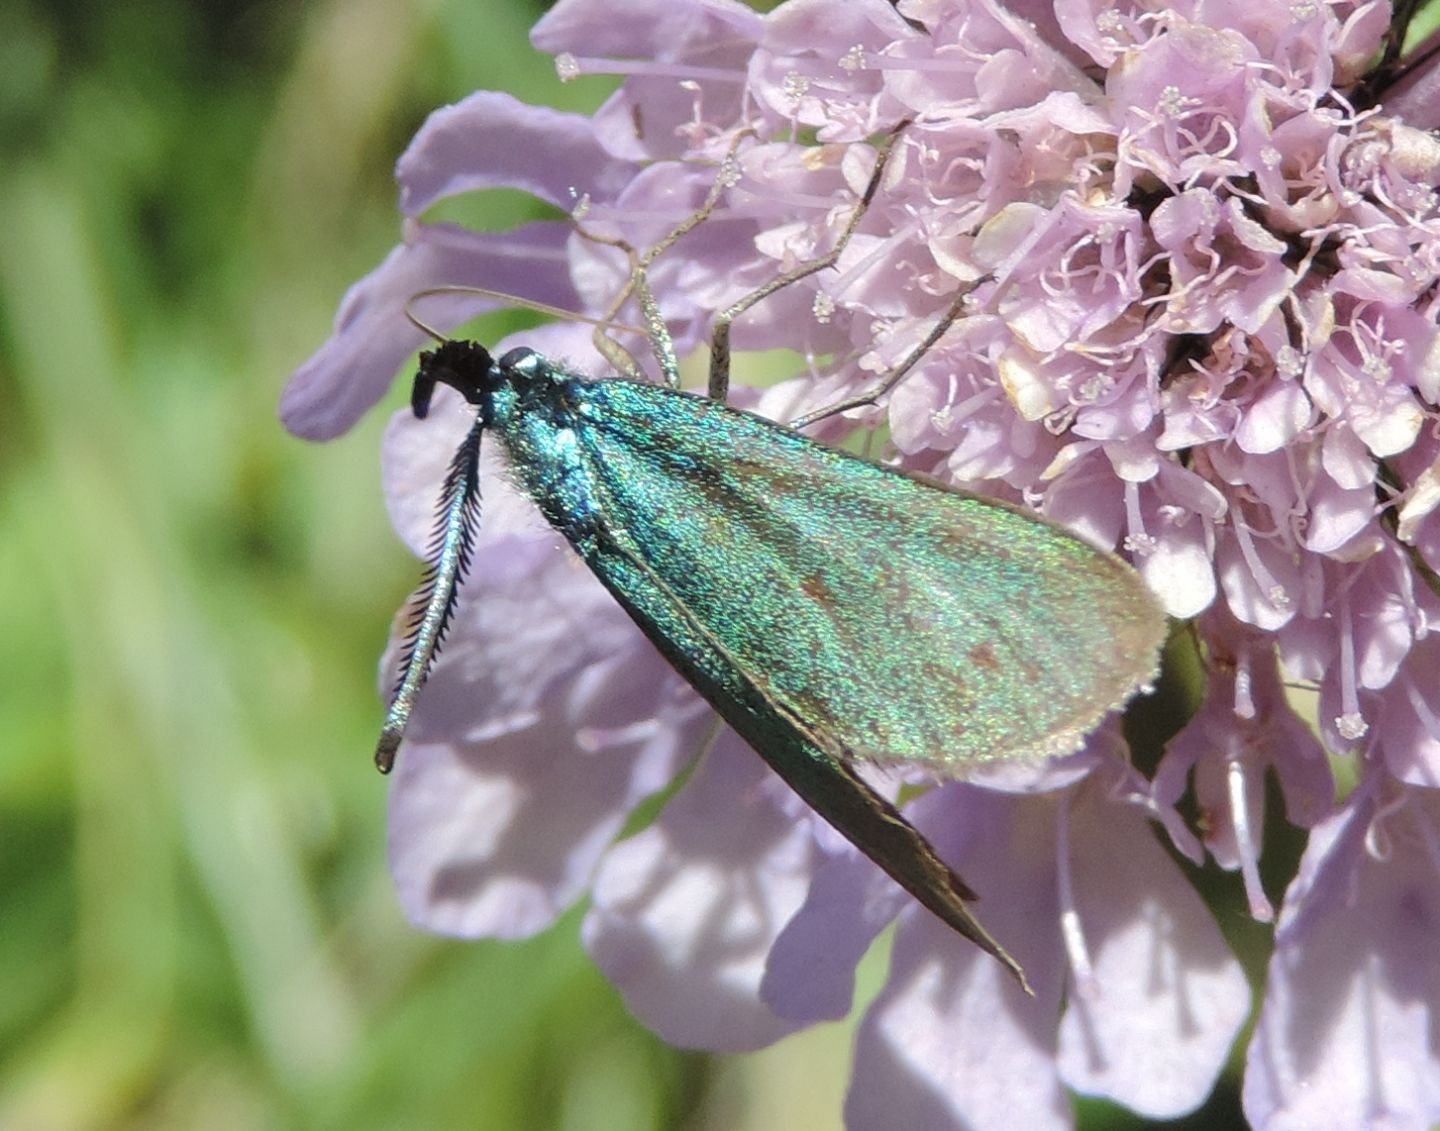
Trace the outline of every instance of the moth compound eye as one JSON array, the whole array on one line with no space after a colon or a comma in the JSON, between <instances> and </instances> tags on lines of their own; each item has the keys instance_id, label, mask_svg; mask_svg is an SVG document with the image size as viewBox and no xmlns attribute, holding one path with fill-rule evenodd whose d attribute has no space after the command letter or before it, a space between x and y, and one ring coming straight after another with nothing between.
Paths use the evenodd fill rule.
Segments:
<instances>
[{"instance_id":1,"label":"moth compound eye","mask_svg":"<svg viewBox=\"0 0 1440 1131\"><path fill-rule=\"evenodd\" d=\"M533 350L526 347L518 347L509 351L498 360L499 367L503 370L512 370L528 376L535 374L543 364L538 354Z\"/></svg>"}]
</instances>

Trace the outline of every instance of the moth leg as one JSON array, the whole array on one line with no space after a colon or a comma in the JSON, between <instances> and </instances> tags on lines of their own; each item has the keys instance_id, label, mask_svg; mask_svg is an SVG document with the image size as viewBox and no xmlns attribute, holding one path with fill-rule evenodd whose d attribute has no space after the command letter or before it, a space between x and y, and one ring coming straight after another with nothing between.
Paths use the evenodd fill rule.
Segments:
<instances>
[{"instance_id":1,"label":"moth leg","mask_svg":"<svg viewBox=\"0 0 1440 1131\"><path fill-rule=\"evenodd\" d=\"M923 340L865 392L805 414L791 421L789 426L798 431L818 421L853 409L872 405L897 385L964 313L971 294L976 287L989 280L990 276L985 276L959 291Z\"/></svg>"},{"instance_id":2,"label":"moth leg","mask_svg":"<svg viewBox=\"0 0 1440 1131\"><path fill-rule=\"evenodd\" d=\"M896 139L912 123L905 119L894 127L878 146L875 166L869 180L844 229L829 252L806 262L778 276L741 298L719 313L713 321L708 386L708 394L712 400L727 400L729 382L731 325L736 318L766 298L787 286L821 271L836 263L855 233L881 185Z\"/></svg>"},{"instance_id":3,"label":"moth leg","mask_svg":"<svg viewBox=\"0 0 1440 1131\"><path fill-rule=\"evenodd\" d=\"M708 395L713 399L725 401L728 394L731 348L731 326L735 319L761 301L785 287L834 265L854 235L880 188L896 141L911 122L905 119L895 126L878 146L875 166L869 180L844 229L829 252L780 275L746 295L718 314L713 323L708 386ZM873 404L895 387L964 313L970 293L987 279L983 278L959 291L923 340L864 393L808 413L790 422L792 428L801 429L830 416Z\"/></svg>"},{"instance_id":4,"label":"moth leg","mask_svg":"<svg viewBox=\"0 0 1440 1131\"><path fill-rule=\"evenodd\" d=\"M605 312L602 321L614 320L625 303L633 296L639 306L652 353L660 367L665 383L673 389L680 386L679 365L673 342L648 279L648 269L658 257L668 251L676 242L710 217L724 195L740 178L736 156L742 142L754 133L746 128L737 133L721 163L720 171L700 206L641 255L624 239L606 237L578 228L580 234L591 241L623 250L630 262L630 275ZM596 348L620 371L634 380L642 375L633 355L598 326L593 339Z\"/></svg>"},{"instance_id":5,"label":"moth leg","mask_svg":"<svg viewBox=\"0 0 1440 1131\"><path fill-rule=\"evenodd\" d=\"M597 350L616 371L631 380L645 381L644 372L632 353L607 331L607 326L617 318L620 310L632 293L634 275L639 263L639 257L632 245L620 238L603 236L577 224L576 231L582 238L599 245L614 247L625 253L630 265L630 279L596 322L591 341ZM651 329L647 319L647 335Z\"/></svg>"}]
</instances>

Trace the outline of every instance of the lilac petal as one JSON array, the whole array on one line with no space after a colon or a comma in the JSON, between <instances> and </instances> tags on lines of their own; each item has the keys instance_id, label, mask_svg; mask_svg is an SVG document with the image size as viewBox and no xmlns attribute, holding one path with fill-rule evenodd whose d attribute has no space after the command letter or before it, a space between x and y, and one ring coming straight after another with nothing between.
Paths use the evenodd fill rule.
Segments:
<instances>
[{"instance_id":1,"label":"lilac petal","mask_svg":"<svg viewBox=\"0 0 1440 1131\"><path fill-rule=\"evenodd\" d=\"M583 584L564 584L553 577L557 570L575 570L577 564L551 553L531 576L486 586L482 599L461 604L462 618L420 698L410 730L413 740L402 747L391 795L390 844L392 867L402 903L413 921L444 934L516 937L542 930L580 896L602 855L638 801L662 788L702 738L708 715L591 577L576 572ZM571 683L569 702L557 699L555 690Z\"/></svg>"},{"instance_id":2,"label":"lilac petal","mask_svg":"<svg viewBox=\"0 0 1440 1131\"><path fill-rule=\"evenodd\" d=\"M1102 32L1098 24L1097 16L1109 9L1091 0L1056 0L1054 7L1055 17L1063 35L1067 41L1063 47L1068 51L1083 52L1103 67L1108 68L1124 48L1112 33Z\"/></svg>"},{"instance_id":3,"label":"lilac petal","mask_svg":"<svg viewBox=\"0 0 1440 1131\"><path fill-rule=\"evenodd\" d=\"M826 0L791 0L767 15L763 40L751 63L750 90L782 121L793 119L816 128L822 141L860 138L900 118L904 111L885 89L884 72L867 68L848 75L843 65L848 53L856 49L883 52L894 43L917 34L885 0L852 0L838 5Z\"/></svg>"},{"instance_id":4,"label":"lilac petal","mask_svg":"<svg viewBox=\"0 0 1440 1131\"><path fill-rule=\"evenodd\" d=\"M450 225L425 225L410 221L405 226L405 238L376 269L349 289L337 314L332 335L322 347L293 373L281 398L280 417L290 432L307 439L326 440L343 433L384 395L401 364L427 337L404 317L405 304L421 289L441 284L483 286L525 295L563 307L579 308L570 280L564 248L571 234L569 223L539 222L503 234L475 233ZM468 298L461 300L435 300L422 311L427 321L443 331L496 304L490 300Z\"/></svg>"},{"instance_id":5,"label":"lilac petal","mask_svg":"<svg viewBox=\"0 0 1440 1131\"><path fill-rule=\"evenodd\" d=\"M1088 66L1090 61L1078 43L1071 40L1062 29L1057 16L1057 9L1060 5L1051 0L1008 0L1004 5L1005 10L1031 25L1035 35L1054 49L1064 54L1069 61L1079 67Z\"/></svg>"},{"instance_id":6,"label":"lilac petal","mask_svg":"<svg viewBox=\"0 0 1440 1131\"><path fill-rule=\"evenodd\" d=\"M770 952L760 989L762 1000L781 1017L806 1024L845 1017L853 1005L856 966L877 936L911 900L910 896L865 856L854 850L833 856L818 866L804 903L780 933Z\"/></svg>"},{"instance_id":7,"label":"lilac petal","mask_svg":"<svg viewBox=\"0 0 1440 1131\"><path fill-rule=\"evenodd\" d=\"M538 720L549 719L566 749L576 745L576 729L592 720L585 712L566 720L568 705L554 706L555 695L568 692L591 667L610 671L618 655L644 674L610 698L596 698L587 710L603 712L604 726L614 729L642 723L668 703L679 682L666 686L660 676L669 670L593 576L571 554L559 552L553 536L501 538L477 551L474 576L467 582L444 646L416 706L408 734L424 742L452 736L469 742L535 725ZM398 627L389 653L398 651ZM394 673L387 662L387 688Z\"/></svg>"},{"instance_id":8,"label":"lilac petal","mask_svg":"<svg viewBox=\"0 0 1440 1131\"><path fill-rule=\"evenodd\" d=\"M1413 583L1408 562L1400 548L1392 545L1369 559L1348 595L1355 618L1354 641L1360 682L1365 688L1380 689L1389 685L1409 652L1416 635Z\"/></svg>"},{"instance_id":9,"label":"lilac petal","mask_svg":"<svg viewBox=\"0 0 1440 1131\"><path fill-rule=\"evenodd\" d=\"M805 903L785 927L771 952L761 995L780 1016L810 1022L839 1018L848 1013L853 998L855 966L878 933L904 908L924 915L911 896L847 842L818 867ZM1100 763L1089 748L1068 757L1048 759L1038 763L984 766L971 778L987 790L1020 793L1050 792L1076 783ZM956 819L941 799L919 800L906 808L907 817L922 823Z\"/></svg>"},{"instance_id":10,"label":"lilac petal","mask_svg":"<svg viewBox=\"0 0 1440 1131\"><path fill-rule=\"evenodd\" d=\"M1371 523L1374 503L1373 489L1346 490L1333 483L1327 476L1320 476L1310 497L1310 525L1306 539L1306 548L1317 553L1331 553L1341 548Z\"/></svg>"},{"instance_id":11,"label":"lilac petal","mask_svg":"<svg viewBox=\"0 0 1440 1131\"><path fill-rule=\"evenodd\" d=\"M1113 546L1123 538L1126 519L1124 500L1119 492L1097 493L1092 488L1088 472L1097 468L1104 449L1091 441L1081 441L1070 445L1062 452L1065 469L1046 494L1045 515L1097 546Z\"/></svg>"},{"instance_id":12,"label":"lilac petal","mask_svg":"<svg viewBox=\"0 0 1440 1131\"><path fill-rule=\"evenodd\" d=\"M1172 1119L1197 1107L1206 1098L1249 1011L1250 993L1244 975L1221 935L1210 912L1156 838L1140 810L1103 802L1098 789L1082 789L1071 809L1069 847L1075 880L1075 905L1088 946L1094 976L1073 989L1060 1028L1059 1067L1063 1080L1079 1092L1105 1096L1144 1116Z\"/></svg>"},{"instance_id":13,"label":"lilac petal","mask_svg":"<svg viewBox=\"0 0 1440 1131\"><path fill-rule=\"evenodd\" d=\"M1231 613L1242 622L1270 631L1280 629L1297 613L1292 595L1299 591L1298 569L1291 553L1269 541L1251 538L1248 531L1226 531L1215 551L1215 564Z\"/></svg>"},{"instance_id":14,"label":"lilac petal","mask_svg":"<svg viewBox=\"0 0 1440 1131\"><path fill-rule=\"evenodd\" d=\"M1278 383L1260 395L1251 405L1235 434L1237 443L1246 451L1257 453L1268 453L1282 448L1313 423L1314 410L1308 396L1297 383Z\"/></svg>"},{"instance_id":15,"label":"lilac petal","mask_svg":"<svg viewBox=\"0 0 1440 1131\"><path fill-rule=\"evenodd\" d=\"M1348 489L1373 484L1375 477L1375 463L1364 443L1349 426L1336 426L1327 430L1323 436L1321 451L1323 469L1340 487Z\"/></svg>"},{"instance_id":16,"label":"lilac petal","mask_svg":"<svg viewBox=\"0 0 1440 1131\"><path fill-rule=\"evenodd\" d=\"M888 983L864 1020L856 1044L856 1061L844 1110L848 1131L890 1131L895 1128L923 1128L927 1131L1009 1131L1014 1128L1063 1128L1071 1125L1070 1102L1055 1073L1053 1054L1053 1004L1026 1001L995 961L955 939L953 933L930 915L906 923L897 937Z\"/></svg>"},{"instance_id":17,"label":"lilac petal","mask_svg":"<svg viewBox=\"0 0 1440 1131\"><path fill-rule=\"evenodd\" d=\"M595 578L569 553L558 552L555 534L525 530L534 512L496 489L497 504L475 550L475 564L444 646L416 707L391 791L391 861L403 904L414 921L448 934L517 936L543 929L579 896L603 853L637 802L660 789L701 740L709 714L646 641ZM387 493L393 502L404 498L417 476L401 474L398 464L387 457ZM422 435L424 422L406 422L390 433ZM395 642L384 683L392 685Z\"/></svg>"},{"instance_id":18,"label":"lilac petal","mask_svg":"<svg viewBox=\"0 0 1440 1131\"><path fill-rule=\"evenodd\" d=\"M1032 1001L1015 992L1000 967L923 915L903 915L890 980L861 1027L855 1080L847 1110L851 1127L889 1126L962 1127L1061 1126L1068 1122L1059 1083L1116 1099L1145 1114L1174 1117L1200 1104L1213 1085L1250 1006L1248 986L1206 908L1153 836L1147 817L1165 806L1131 795L1141 779L1094 747L1100 770L1061 800L1064 835L1057 840L1056 803L1047 799L1010 799L961 785L932 792L913 806L926 833L982 895L997 896L980 905L986 925L1022 962L1038 993ZM1053 1017L1060 1008L1067 956L1071 982L1056 1055ZM1071 932L1061 947L1061 925Z\"/></svg>"},{"instance_id":19,"label":"lilac petal","mask_svg":"<svg viewBox=\"0 0 1440 1131\"><path fill-rule=\"evenodd\" d=\"M1403 119L1408 125L1424 130L1440 129L1440 56L1433 55L1425 66L1414 68L1385 95L1385 110ZM1414 58L1420 58L1440 44L1440 32L1434 32L1411 53Z\"/></svg>"},{"instance_id":20,"label":"lilac petal","mask_svg":"<svg viewBox=\"0 0 1440 1131\"><path fill-rule=\"evenodd\" d=\"M1440 786L1440 718L1424 693L1428 678L1423 683L1413 678L1410 669L1402 672L1386 693L1377 727L1385 736L1383 752L1387 770L1399 781L1422 786ZM1440 664L1440 640L1433 632L1416 644L1411 663L1417 673L1433 673L1432 660Z\"/></svg>"},{"instance_id":21,"label":"lilac petal","mask_svg":"<svg viewBox=\"0 0 1440 1131\"><path fill-rule=\"evenodd\" d=\"M1053 806L1049 802L996 795L961 784L933 791L915 804L926 830L941 852L985 898L979 909L986 925L1021 961L1039 996L1029 1000L1001 965L919 909L901 917L887 983L867 1013L857 1038L856 1061L845 1109L848 1131L909 1128L1006 1131L1016 1127L1061 1128L1070 1124L1069 1101L1057 1075L1054 1054L1055 1015L1060 1005L1062 953L1056 930Z\"/></svg>"},{"instance_id":22,"label":"lilac petal","mask_svg":"<svg viewBox=\"0 0 1440 1131\"><path fill-rule=\"evenodd\" d=\"M1243 1096L1246 1113L1256 1131L1295 1131L1315 1127L1426 1128L1440 1120L1440 1055L1436 1042L1436 1003L1440 1001L1440 967L1435 960L1436 923L1440 921L1440 871L1437 867L1440 796L1433 790L1386 786L1374 780L1354 793L1345 808L1313 829L1298 875L1286 895L1260 1019L1250 1046Z\"/></svg>"},{"instance_id":23,"label":"lilac petal","mask_svg":"<svg viewBox=\"0 0 1440 1131\"><path fill-rule=\"evenodd\" d=\"M1323 746L1289 703L1277 660L1266 636L1247 634L1219 611L1201 622L1201 631L1213 658L1203 707L1169 743L1154 778L1154 795L1168 806L1190 788L1205 818L1205 845L1222 868L1242 870L1254 914L1269 916L1270 907L1258 880L1259 846L1254 834L1263 826L1265 794L1262 781L1271 768L1280 781L1287 819L1308 829L1331 810L1335 787Z\"/></svg>"},{"instance_id":24,"label":"lilac petal","mask_svg":"<svg viewBox=\"0 0 1440 1131\"><path fill-rule=\"evenodd\" d=\"M400 209L414 218L439 200L469 191L492 188L521 189L569 213L585 196L611 200L638 171L631 162L613 159L596 141L594 123L589 117L526 104L501 92L481 91L432 113L400 158L395 173L401 186Z\"/></svg>"},{"instance_id":25,"label":"lilac petal","mask_svg":"<svg viewBox=\"0 0 1440 1131\"><path fill-rule=\"evenodd\" d=\"M686 256L660 257L649 271L650 281L667 316L673 306L694 319L698 306L707 318L716 305L726 305L774 275L774 265L755 249L756 225L751 217L721 215L702 224L685 238ZM695 166L681 175L658 164L635 176L615 203L616 211L632 217L626 227L626 237L641 246L659 241L702 202L715 183L716 171L710 166ZM596 256L614 261L614 250L580 242L572 250L580 261ZM629 277L628 264L619 279L604 281L605 298ZM601 206L591 214L592 220L605 219L608 210Z\"/></svg>"},{"instance_id":26,"label":"lilac petal","mask_svg":"<svg viewBox=\"0 0 1440 1131\"><path fill-rule=\"evenodd\" d=\"M918 115L954 114L959 107L974 107L989 111L1011 112L990 120L1010 126L1018 124L1014 115L1029 116L1053 92L1079 89L1094 95L1094 85L1035 36L1033 27L1018 21L1008 21L1008 26L987 28L990 56L977 68L966 58L967 47L924 35L898 41L886 51L890 66L886 78L887 91ZM902 60L915 60L914 69L896 65ZM1001 14L992 7L989 16Z\"/></svg>"},{"instance_id":27,"label":"lilac petal","mask_svg":"<svg viewBox=\"0 0 1440 1131\"><path fill-rule=\"evenodd\" d=\"M1358 10L1351 18L1347 19L1334 37L1334 55L1335 71L1332 82L1343 89L1358 81L1373 64L1376 53L1381 49L1383 38L1390 29L1393 9L1390 5L1377 4ZM1277 17L1284 8L1276 4L1272 10Z\"/></svg>"},{"instance_id":28,"label":"lilac petal","mask_svg":"<svg viewBox=\"0 0 1440 1131\"><path fill-rule=\"evenodd\" d=\"M807 822L793 820L787 789L739 739L726 730L691 779L651 826L615 846L605 859L593 886L594 903L582 929L585 944L596 964L622 992L630 1011L674 1046L739 1051L763 1047L801 1026L773 1014L758 998L767 956L779 932L805 898L815 859L815 843Z\"/></svg>"},{"instance_id":29,"label":"lilac petal","mask_svg":"<svg viewBox=\"0 0 1440 1131\"><path fill-rule=\"evenodd\" d=\"M674 59L679 45L718 39L754 42L758 37L763 18L741 0L626 0L623 18L618 18L614 4L597 0L558 0L531 30L530 40L537 49L553 55L566 51L594 56L651 59Z\"/></svg>"},{"instance_id":30,"label":"lilac petal","mask_svg":"<svg viewBox=\"0 0 1440 1131\"><path fill-rule=\"evenodd\" d=\"M418 558L428 557L443 480L459 443L474 424L476 410L446 386L436 390L428 417L418 420L409 409L397 410L387 425L381 448L381 472L388 512L395 531ZM562 540L545 526L536 508L507 482L505 463L497 443L481 448L482 510L475 544L480 548L518 535L528 539L543 540L549 553L557 551ZM502 564L514 564L519 571L527 572L537 565L543 551L498 558ZM486 558L482 566L487 583L497 575L497 557Z\"/></svg>"},{"instance_id":31,"label":"lilac petal","mask_svg":"<svg viewBox=\"0 0 1440 1131\"><path fill-rule=\"evenodd\" d=\"M817 869L804 905L784 928L771 952L761 995L780 1016L812 1023L847 1015L855 989L855 966L876 937L900 911L908 908L924 916L912 897L845 840ZM1097 765L1096 755L1084 750L1071 756L1026 764L984 766L974 776L988 791L1039 792L1058 790L1079 781ZM907 816L923 824L956 820L944 802L922 799L906 808Z\"/></svg>"},{"instance_id":32,"label":"lilac petal","mask_svg":"<svg viewBox=\"0 0 1440 1131\"><path fill-rule=\"evenodd\" d=\"M646 778L644 750L636 761L584 762L557 731L534 727L474 744L406 744L390 806L389 837L392 872L401 903L412 922L436 933L465 937L521 938L546 929L582 894L602 853L615 837L636 800L627 778ZM544 773L518 771L525 757L536 757L535 745L548 740L554 748L541 755L551 763Z\"/></svg>"},{"instance_id":33,"label":"lilac petal","mask_svg":"<svg viewBox=\"0 0 1440 1131\"><path fill-rule=\"evenodd\" d=\"M1083 748L1066 755L1056 755L1037 762L1017 761L1012 762L1000 761L978 766L967 775L967 781L990 791L1025 794L1034 794L1052 792L1077 783L1094 770L1098 763L1094 748L1098 735L1110 736L1107 727L1087 737Z\"/></svg>"},{"instance_id":34,"label":"lilac petal","mask_svg":"<svg viewBox=\"0 0 1440 1131\"><path fill-rule=\"evenodd\" d=\"M785 926L770 951L761 990L762 999L783 1018L810 1023L846 1016L853 1002L856 965L877 936L900 911L915 904L912 897L867 857L817 818L815 843L828 854L817 866L804 903ZM871 780L876 789L893 801L899 789L892 776L886 780Z\"/></svg>"},{"instance_id":35,"label":"lilac petal","mask_svg":"<svg viewBox=\"0 0 1440 1131\"><path fill-rule=\"evenodd\" d=\"M712 314L773 277L777 266L755 249L756 224L753 219L740 214L715 216L684 237L685 255L661 255L647 273L679 357L685 357L701 343L708 345ZM682 174L669 169L669 163L657 163L635 177L613 205L599 205L590 213L589 226L607 234L622 235L634 246L645 247L662 239L702 201L715 184L716 170L708 165L688 166ZM629 265L612 247L577 238L570 248L573 276L590 309L602 310L630 277ZM807 306L802 320L795 305L803 295L798 293L778 303L765 302L735 323L735 345L752 350L758 337L794 343L799 325L810 320ZM642 338L630 347L642 367L648 367L653 352ZM774 326L777 306L792 315L778 330ZM637 311L628 317L632 323L643 320ZM833 343L827 340L822 348L834 349Z\"/></svg>"},{"instance_id":36,"label":"lilac petal","mask_svg":"<svg viewBox=\"0 0 1440 1131\"><path fill-rule=\"evenodd\" d=\"M1169 616L1186 619L1196 616L1212 605L1217 592L1215 573L1204 525L1191 515L1189 521L1166 530L1152 552L1141 558L1137 565L1149 588L1161 600Z\"/></svg>"},{"instance_id":37,"label":"lilac petal","mask_svg":"<svg viewBox=\"0 0 1440 1131\"><path fill-rule=\"evenodd\" d=\"M613 68L625 73L628 59L644 61L594 115L595 138L612 154L637 161L680 156L708 133L701 122L733 121L742 114L747 65L763 26L762 16L737 0L627 0L624 19L617 19L613 5L585 0L561 0L533 28L530 41L539 49L555 55L565 52L583 57L582 74L589 60L603 55L620 60ZM612 65L601 61L599 69L606 72Z\"/></svg>"},{"instance_id":38,"label":"lilac petal","mask_svg":"<svg viewBox=\"0 0 1440 1131\"><path fill-rule=\"evenodd\" d=\"M411 921L439 933L470 937L526 937L546 928L582 894L600 858L638 802L663 785L684 751L684 734L660 726L636 731L631 740L596 753L576 746L573 727L561 712L505 734L487 735L472 743L409 743L403 749L391 798L389 836L392 870L401 901Z\"/></svg>"}]
</instances>

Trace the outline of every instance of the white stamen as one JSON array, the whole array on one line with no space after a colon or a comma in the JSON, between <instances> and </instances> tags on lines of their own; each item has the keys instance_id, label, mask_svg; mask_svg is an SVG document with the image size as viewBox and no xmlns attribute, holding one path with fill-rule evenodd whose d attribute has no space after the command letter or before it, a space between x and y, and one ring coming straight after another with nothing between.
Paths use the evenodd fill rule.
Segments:
<instances>
[{"instance_id":1,"label":"white stamen","mask_svg":"<svg viewBox=\"0 0 1440 1131\"><path fill-rule=\"evenodd\" d=\"M1242 648L1236 664L1234 692L1234 712L1237 717L1247 720L1254 720L1257 714L1253 696L1252 656L1249 648Z\"/></svg>"},{"instance_id":2,"label":"white stamen","mask_svg":"<svg viewBox=\"0 0 1440 1131\"><path fill-rule=\"evenodd\" d=\"M1233 517L1232 525L1242 557L1257 585L1275 609L1282 612L1289 609L1291 602L1290 594L1276 580L1262 561L1251 537L1252 532L1237 512Z\"/></svg>"},{"instance_id":3,"label":"white stamen","mask_svg":"<svg viewBox=\"0 0 1440 1131\"><path fill-rule=\"evenodd\" d=\"M1335 720L1336 729L1342 738L1353 742L1363 737L1368 730L1368 725L1360 711L1357 692L1353 629L1347 594L1342 599L1339 621L1340 685L1342 712Z\"/></svg>"},{"instance_id":4,"label":"white stamen","mask_svg":"<svg viewBox=\"0 0 1440 1131\"><path fill-rule=\"evenodd\" d=\"M1259 922L1272 922L1274 917L1273 906L1265 895L1258 871L1258 850L1253 837L1248 810L1248 783L1245 765L1236 758L1227 762L1227 790L1242 878L1251 915Z\"/></svg>"},{"instance_id":5,"label":"white stamen","mask_svg":"<svg viewBox=\"0 0 1440 1131\"><path fill-rule=\"evenodd\" d=\"M1179 88L1174 85L1167 85L1162 91L1157 104L1157 110L1164 116L1173 119L1183 116L1190 100L1186 99Z\"/></svg>"},{"instance_id":6,"label":"white stamen","mask_svg":"<svg viewBox=\"0 0 1440 1131\"><path fill-rule=\"evenodd\" d=\"M1056 835L1056 865L1061 934L1073 976L1075 992L1081 999L1094 1000L1100 996L1100 986L1094 972L1081 921L1074 899L1073 879L1069 851L1069 819L1070 799L1068 794L1061 798L1058 813Z\"/></svg>"},{"instance_id":7,"label":"white stamen","mask_svg":"<svg viewBox=\"0 0 1440 1131\"><path fill-rule=\"evenodd\" d=\"M1124 548L1136 555L1145 556L1155 552L1159 544L1158 539L1147 532L1140 505L1138 484L1126 481L1125 486L1125 504L1128 532L1123 542Z\"/></svg>"},{"instance_id":8,"label":"white stamen","mask_svg":"<svg viewBox=\"0 0 1440 1131\"><path fill-rule=\"evenodd\" d=\"M1334 723L1337 731L1341 737L1349 741L1356 741L1364 737L1368 730L1368 725L1362 715L1357 712L1347 712L1335 717Z\"/></svg>"},{"instance_id":9,"label":"white stamen","mask_svg":"<svg viewBox=\"0 0 1440 1131\"><path fill-rule=\"evenodd\" d=\"M555 57L555 66L557 74L561 82L568 82L576 80L580 75L581 71L579 63L575 55L570 52L562 52Z\"/></svg>"},{"instance_id":10,"label":"white stamen","mask_svg":"<svg viewBox=\"0 0 1440 1131\"><path fill-rule=\"evenodd\" d=\"M1283 379L1291 380L1299 376L1303 370L1303 355L1291 345L1285 345L1278 350L1275 355L1275 366L1277 374Z\"/></svg>"},{"instance_id":11,"label":"white stamen","mask_svg":"<svg viewBox=\"0 0 1440 1131\"><path fill-rule=\"evenodd\" d=\"M1114 39L1124 28L1124 23L1119 13L1112 8L1107 8L1099 13L1095 19L1096 28L1103 36Z\"/></svg>"}]
</instances>

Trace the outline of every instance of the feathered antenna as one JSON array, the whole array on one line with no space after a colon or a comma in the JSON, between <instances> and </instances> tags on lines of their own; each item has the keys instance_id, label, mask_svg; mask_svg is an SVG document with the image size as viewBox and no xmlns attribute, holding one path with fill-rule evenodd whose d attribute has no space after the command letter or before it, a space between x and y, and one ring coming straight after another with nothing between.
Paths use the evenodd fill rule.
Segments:
<instances>
[{"instance_id":1,"label":"feathered antenna","mask_svg":"<svg viewBox=\"0 0 1440 1131\"><path fill-rule=\"evenodd\" d=\"M475 535L480 521L478 465L483 419L480 415L454 455L441 492L424 575L409 604L400 670L375 753L376 766L385 774L391 770L418 693L431 670L452 619L460 586L469 568ZM488 288L459 285L441 285L417 291L407 300L403 311L410 324L442 345L439 351L422 351L412 393L412 409L416 417L426 417L437 378L431 367L450 339L416 315L413 308L418 301L431 296L463 294L488 298L566 320L602 327L643 332L612 320L597 319Z\"/></svg>"},{"instance_id":2,"label":"feathered antenna","mask_svg":"<svg viewBox=\"0 0 1440 1131\"><path fill-rule=\"evenodd\" d=\"M399 676L375 754L376 764L383 774L390 772L417 694L434 663L452 619L459 589L470 566L475 535L480 521L480 494L478 486L478 465L483 422L479 416L454 455L443 485L427 559L428 563L421 582L410 603Z\"/></svg>"}]
</instances>

